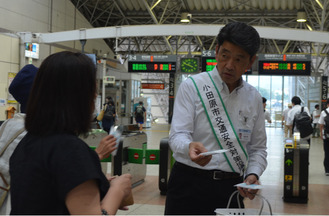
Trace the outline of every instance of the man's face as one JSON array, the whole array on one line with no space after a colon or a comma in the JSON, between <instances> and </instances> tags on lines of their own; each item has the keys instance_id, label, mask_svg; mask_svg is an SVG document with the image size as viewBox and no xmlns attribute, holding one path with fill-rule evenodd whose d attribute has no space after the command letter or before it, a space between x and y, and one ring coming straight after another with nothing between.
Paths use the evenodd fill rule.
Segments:
<instances>
[{"instance_id":1,"label":"man's face","mask_svg":"<svg viewBox=\"0 0 329 216\"><path fill-rule=\"evenodd\" d=\"M219 48L218 44L216 47L216 51L217 69L223 81L230 87L237 87L239 80L246 70L250 68L256 57L254 55L251 59L249 54L244 50L238 46L228 41L224 41L224 42Z\"/></svg>"}]
</instances>

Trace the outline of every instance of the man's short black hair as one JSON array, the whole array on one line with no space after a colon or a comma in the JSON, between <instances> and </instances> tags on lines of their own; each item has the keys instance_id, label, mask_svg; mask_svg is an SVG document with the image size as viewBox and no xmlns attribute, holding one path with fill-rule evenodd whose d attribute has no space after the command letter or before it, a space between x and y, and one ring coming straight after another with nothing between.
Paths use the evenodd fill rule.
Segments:
<instances>
[{"instance_id":1,"label":"man's short black hair","mask_svg":"<svg viewBox=\"0 0 329 216\"><path fill-rule=\"evenodd\" d=\"M228 41L240 47L244 50L252 57L256 54L259 49L260 45L260 37L258 33L255 28L244 23L240 22L234 22L226 25L222 28L217 36L217 42L220 47L224 42L224 41Z\"/></svg>"},{"instance_id":2,"label":"man's short black hair","mask_svg":"<svg viewBox=\"0 0 329 216\"><path fill-rule=\"evenodd\" d=\"M264 97L262 97L263 103L266 103L267 99Z\"/></svg>"},{"instance_id":3,"label":"man's short black hair","mask_svg":"<svg viewBox=\"0 0 329 216\"><path fill-rule=\"evenodd\" d=\"M317 104L316 103L315 108L319 108L319 104Z\"/></svg>"},{"instance_id":4,"label":"man's short black hair","mask_svg":"<svg viewBox=\"0 0 329 216\"><path fill-rule=\"evenodd\" d=\"M292 103L296 105L300 105L301 104L301 100L298 96L294 96L291 100Z\"/></svg>"}]
</instances>

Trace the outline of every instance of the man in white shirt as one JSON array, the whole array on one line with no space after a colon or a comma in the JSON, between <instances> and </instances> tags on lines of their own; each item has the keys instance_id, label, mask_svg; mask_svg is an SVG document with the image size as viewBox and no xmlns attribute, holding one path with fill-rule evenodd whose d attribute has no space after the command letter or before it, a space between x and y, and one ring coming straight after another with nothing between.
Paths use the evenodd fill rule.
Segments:
<instances>
[{"instance_id":1,"label":"man in white shirt","mask_svg":"<svg viewBox=\"0 0 329 216\"><path fill-rule=\"evenodd\" d=\"M288 117L286 123L286 124L293 132L299 132L296 126L294 126L294 119L296 114L301 112L302 106L299 104L301 104L301 100L298 96L294 96L291 100L293 106L291 110L288 113ZM309 116L311 118L309 110L307 107L304 107L304 112L306 112ZM310 139L311 135L308 136L303 138L304 139L306 139L310 145Z\"/></svg>"},{"instance_id":2,"label":"man in white shirt","mask_svg":"<svg viewBox=\"0 0 329 216\"><path fill-rule=\"evenodd\" d=\"M265 111L267 99L263 97L262 96L263 104L264 111L265 121L266 119L268 123L272 123L270 114L266 109Z\"/></svg>"},{"instance_id":3,"label":"man in white shirt","mask_svg":"<svg viewBox=\"0 0 329 216\"><path fill-rule=\"evenodd\" d=\"M329 127L329 125L326 125L325 119L329 112L329 99L327 99L326 105L327 103L327 108L321 112L321 114L318 123L320 127L320 136L322 140L323 138L324 154L324 161L325 175L328 176L329 176L329 134L325 131L326 127Z\"/></svg>"},{"instance_id":4,"label":"man in white shirt","mask_svg":"<svg viewBox=\"0 0 329 216\"><path fill-rule=\"evenodd\" d=\"M292 105L290 102L288 105L288 109L287 107L283 112L282 119L282 125L284 125L284 133L285 135L283 136L287 137L285 138L292 137L292 131L290 127L286 124L288 116L288 112L292 109Z\"/></svg>"},{"instance_id":5,"label":"man in white shirt","mask_svg":"<svg viewBox=\"0 0 329 216\"><path fill-rule=\"evenodd\" d=\"M321 111L319 109L319 104L316 104L315 107L315 109L312 114L313 120L313 132L312 136L314 139L315 135L316 133L318 138L319 136L320 138L320 132L319 128L318 123L320 117Z\"/></svg>"},{"instance_id":6,"label":"man in white shirt","mask_svg":"<svg viewBox=\"0 0 329 216\"><path fill-rule=\"evenodd\" d=\"M217 37L216 55L217 65L211 72L198 74L189 78L180 85L175 102L169 142L174 157L176 161L172 169L168 185L165 210L165 214L176 215L184 214L197 215L213 215L216 208L226 208L229 197L236 189L235 184L244 182L248 184L260 184L258 180L267 166L267 162L265 122L261 96L257 90L241 78L245 71L252 66L259 48L260 40L258 33L254 28L243 23L230 23L223 27ZM238 187L241 195L252 200L257 191ZM214 151L227 148L228 152L206 156L201 153ZM232 208L238 208L237 200L233 199Z\"/></svg>"}]
</instances>

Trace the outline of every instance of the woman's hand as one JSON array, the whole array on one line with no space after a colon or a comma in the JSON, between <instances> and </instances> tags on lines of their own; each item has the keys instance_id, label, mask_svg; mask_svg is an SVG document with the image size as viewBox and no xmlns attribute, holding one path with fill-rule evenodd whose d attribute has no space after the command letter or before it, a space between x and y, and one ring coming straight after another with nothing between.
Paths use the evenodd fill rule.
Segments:
<instances>
[{"instance_id":1,"label":"woman's hand","mask_svg":"<svg viewBox=\"0 0 329 216\"><path fill-rule=\"evenodd\" d=\"M101 160L106 158L109 157L110 153L117 149L116 144L116 139L113 135L109 135L105 137L104 137L100 142L98 146L95 150L98 155L100 159Z\"/></svg>"}]
</instances>

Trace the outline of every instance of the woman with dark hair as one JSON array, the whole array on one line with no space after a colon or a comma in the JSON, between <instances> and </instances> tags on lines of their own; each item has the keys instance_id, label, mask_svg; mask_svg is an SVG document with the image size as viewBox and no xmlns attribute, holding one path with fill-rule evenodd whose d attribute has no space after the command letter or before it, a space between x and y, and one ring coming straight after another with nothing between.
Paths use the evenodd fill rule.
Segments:
<instances>
[{"instance_id":1,"label":"woman with dark hair","mask_svg":"<svg viewBox=\"0 0 329 216\"><path fill-rule=\"evenodd\" d=\"M65 51L48 56L41 65L36 76L30 95L27 107L25 126L28 133L17 146L10 160L12 207L11 214L28 214L32 215L41 214L81 214L115 214L122 200L128 196L131 191L131 176L126 174L109 181L102 172L98 155L92 150L77 136L85 134L90 130L91 121L96 93L96 73L94 65L90 59L84 54Z\"/></svg>"}]
</instances>

